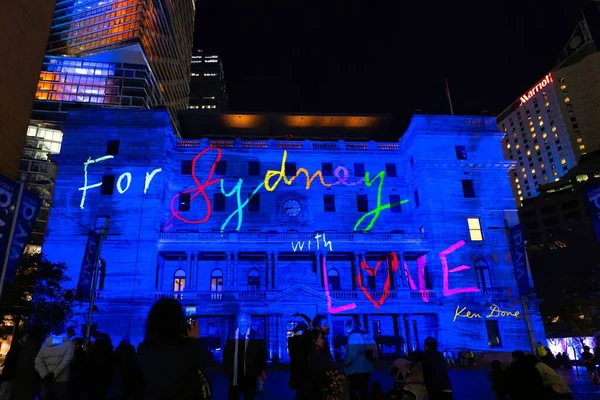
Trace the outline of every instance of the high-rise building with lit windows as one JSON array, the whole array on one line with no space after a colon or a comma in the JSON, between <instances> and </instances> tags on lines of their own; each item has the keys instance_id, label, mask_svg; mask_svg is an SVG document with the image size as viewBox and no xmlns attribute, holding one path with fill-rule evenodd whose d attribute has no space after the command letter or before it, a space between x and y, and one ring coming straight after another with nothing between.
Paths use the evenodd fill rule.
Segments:
<instances>
[{"instance_id":1,"label":"high-rise building with lit windows","mask_svg":"<svg viewBox=\"0 0 600 400\"><path fill-rule=\"evenodd\" d=\"M600 69L600 53L585 19L578 26L551 72L546 75L496 118L498 127L506 134L502 142L506 158L515 161L515 167L509 173L517 205L521 206L523 200L538 195L540 185L560 180L566 173L578 163L581 156L589 152L600 150L600 80L597 73Z\"/></svg>"},{"instance_id":2,"label":"high-rise building with lit windows","mask_svg":"<svg viewBox=\"0 0 600 400\"><path fill-rule=\"evenodd\" d=\"M52 155L58 154L68 111L83 108L148 108L166 107L176 135L180 135L176 111L188 108L189 82L195 8L193 0L58 0L37 87L27 140L20 167L21 178L45 200L32 236L31 245L42 245L47 217L51 208L56 168L52 161Z\"/></svg>"},{"instance_id":3,"label":"high-rise building with lit windows","mask_svg":"<svg viewBox=\"0 0 600 400\"><path fill-rule=\"evenodd\" d=\"M228 99L226 89L222 62L218 54L210 53L206 53L201 50L195 50L192 56L191 66L190 93L189 109L194 109L223 111L227 111Z\"/></svg>"}]
</instances>

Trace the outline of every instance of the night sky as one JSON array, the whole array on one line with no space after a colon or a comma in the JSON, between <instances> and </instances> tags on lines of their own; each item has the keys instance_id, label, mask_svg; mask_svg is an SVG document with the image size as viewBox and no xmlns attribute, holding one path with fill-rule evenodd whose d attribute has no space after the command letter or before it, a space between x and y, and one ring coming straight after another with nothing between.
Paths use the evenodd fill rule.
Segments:
<instances>
[{"instance_id":1,"label":"night sky","mask_svg":"<svg viewBox=\"0 0 600 400\"><path fill-rule=\"evenodd\" d=\"M551 69L582 16L576 0L509 0L407 1L305 0L299 1L197 0L195 46L222 55L231 111L354 113L392 113L407 122L416 109L426 113L449 113L444 80L448 77L455 114L496 115L532 86Z\"/></svg>"}]
</instances>

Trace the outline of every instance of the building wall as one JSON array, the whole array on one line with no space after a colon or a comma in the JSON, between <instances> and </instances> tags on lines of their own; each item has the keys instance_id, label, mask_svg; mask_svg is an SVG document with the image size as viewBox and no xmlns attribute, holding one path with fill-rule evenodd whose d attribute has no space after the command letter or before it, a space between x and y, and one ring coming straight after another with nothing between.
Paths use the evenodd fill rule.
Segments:
<instances>
[{"instance_id":1,"label":"building wall","mask_svg":"<svg viewBox=\"0 0 600 400\"><path fill-rule=\"evenodd\" d=\"M529 347L524 319L507 315L487 318L491 306L522 315L504 228L504 210L512 205L508 184L503 178L511 164L504 161L497 145L502 136L491 119L416 116L400 143L231 140L189 140L174 142L165 111L115 111L71 112L60 157L54 203L62 212L51 214L45 251L52 260L66 261L71 276L78 277L88 229L93 229L97 217L110 216L110 228L101 250L107 267L101 273L98 308L99 329L118 337L129 332L136 342L143 336L143 321L152 302L161 297L176 298L196 314L205 335L221 341L231 332L234 316L241 311L252 315L255 325L263 327L271 358L286 358L286 335L298 319L292 315L300 311L312 317L319 311L328 315L335 335L344 335L347 320L353 316L361 318L370 331L382 336L402 336L410 349L420 347L426 336L435 336L449 349L491 350L485 325L497 322L502 345L491 349L505 351ZM106 155L107 140L120 140L119 155L87 166L88 186L116 176L112 195L101 195L102 187L89 188L82 203L85 161ZM295 161L298 172L304 167L309 175L322 171L307 188L303 174L293 181L290 171ZM467 218L480 218L482 241L470 234ZM475 197L466 199L460 182L466 176L474 181ZM457 159L456 145L466 147L466 159ZM252 176L249 162L260 162L260 169ZM329 196L335 197L335 211L327 211ZM285 178L279 176L284 156L287 162ZM357 196L366 196L366 208L361 212L363 203ZM419 189L418 205L413 190ZM467 318L467 310L478 315Z\"/></svg>"},{"instance_id":2,"label":"building wall","mask_svg":"<svg viewBox=\"0 0 600 400\"><path fill-rule=\"evenodd\" d=\"M16 0L8 2L3 2L0 6L0 60L0 92L5 94L0 101L0 141L2 145L0 151L0 172L8 175L17 180L20 155L25 144L28 122L32 107L40 67L56 1L52 0L41 2L34 0Z\"/></svg>"}]
</instances>

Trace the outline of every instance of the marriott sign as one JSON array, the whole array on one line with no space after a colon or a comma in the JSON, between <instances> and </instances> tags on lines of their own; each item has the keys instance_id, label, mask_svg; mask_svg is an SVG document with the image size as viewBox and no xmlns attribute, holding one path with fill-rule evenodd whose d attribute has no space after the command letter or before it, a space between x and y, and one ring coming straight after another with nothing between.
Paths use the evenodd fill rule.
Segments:
<instances>
[{"instance_id":1,"label":"marriott sign","mask_svg":"<svg viewBox=\"0 0 600 400\"><path fill-rule=\"evenodd\" d=\"M525 94L520 97L520 102L519 106L523 105L539 92L541 90L551 83L553 83L553 79L551 73L549 73L539 82L530 90Z\"/></svg>"}]
</instances>

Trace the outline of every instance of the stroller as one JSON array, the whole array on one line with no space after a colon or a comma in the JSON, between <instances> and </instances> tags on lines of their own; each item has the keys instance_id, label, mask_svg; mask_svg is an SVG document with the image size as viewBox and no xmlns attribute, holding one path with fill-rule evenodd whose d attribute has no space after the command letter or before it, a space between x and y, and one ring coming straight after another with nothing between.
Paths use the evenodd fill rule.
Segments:
<instances>
[{"instance_id":1,"label":"stroller","mask_svg":"<svg viewBox=\"0 0 600 400\"><path fill-rule=\"evenodd\" d=\"M423 382L422 371L421 357L416 353L410 356L413 360L413 361L403 358L395 360L390 370L395 379L394 382L394 388L390 394L389 398L395 400L420 400L424 399L427 393Z\"/></svg>"}]
</instances>

